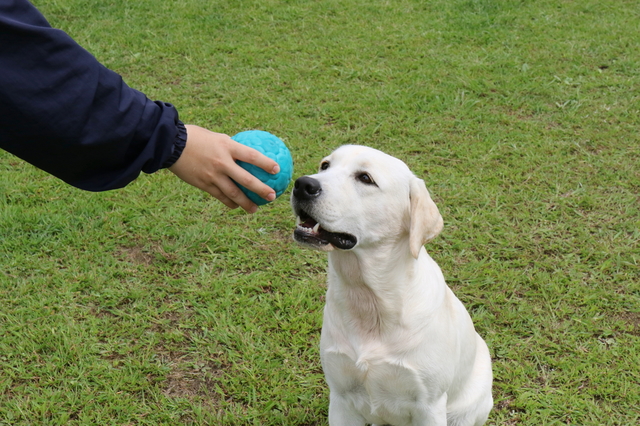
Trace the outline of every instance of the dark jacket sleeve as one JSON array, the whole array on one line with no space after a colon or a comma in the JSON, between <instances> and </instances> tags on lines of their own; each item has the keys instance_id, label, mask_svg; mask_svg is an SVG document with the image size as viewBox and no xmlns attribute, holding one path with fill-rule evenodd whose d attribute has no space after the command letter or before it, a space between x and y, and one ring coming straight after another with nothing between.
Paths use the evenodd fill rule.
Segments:
<instances>
[{"instance_id":1,"label":"dark jacket sleeve","mask_svg":"<svg viewBox=\"0 0 640 426\"><path fill-rule=\"evenodd\" d=\"M38 10L26 0L2 0L0 4L0 147L76 187L93 191L101 191L123 187L136 178L141 172L152 173L175 162L182 152L186 139L186 130L179 120L177 111L171 104L151 101L142 93L127 86L118 74L106 68L62 31L52 28Z\"/></svg>"}]
</instances>

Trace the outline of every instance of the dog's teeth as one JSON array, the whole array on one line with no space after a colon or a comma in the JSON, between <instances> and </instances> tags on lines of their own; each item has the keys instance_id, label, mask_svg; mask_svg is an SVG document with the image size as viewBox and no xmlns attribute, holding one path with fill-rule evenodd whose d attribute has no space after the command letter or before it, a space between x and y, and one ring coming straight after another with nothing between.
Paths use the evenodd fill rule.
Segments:
<instances>
[{"instance_id":1,"label":"dog's teeth","mask_svg":"<svg viewBox=\"0 0 640 426\"><path fill-rule=\"evenodd\" d=\"M319 224L318 222L313 228L313 232L316 233L318 233L320 225Z\"/></svg>"},{"instance_id":2,"label":"dog's teeth","mask_svg":"<svg viewBox=\"0 0 640 426\"><path fill-rule=\"evenodd\" d=\"M300 225L301 224L301 220L299 216L296 216L296 226Z\"/></svg>"}]
</instances>

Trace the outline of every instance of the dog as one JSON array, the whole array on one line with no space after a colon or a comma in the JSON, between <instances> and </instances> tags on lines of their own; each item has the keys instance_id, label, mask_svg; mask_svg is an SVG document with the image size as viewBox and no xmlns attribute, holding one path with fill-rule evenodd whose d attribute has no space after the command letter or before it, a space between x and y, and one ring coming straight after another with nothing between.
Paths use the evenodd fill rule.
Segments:
<instances>
[{"instance_id":1,"label":"dog","mask_svg":"<svg viewBox=\"0 0 640 426\"><path fill-rule=\"evenodd\" d=\"M423 181L415 176L404 162L375 149L356 145L344 145L322 160L318 174L297 178L290 201L297 219L293 239L304 246L328 252L327 290L320 344L321 363L330 392L329 426L383 426L478 426L485 423L493 404L491 358L487 345L475 330L468 312L446 284L442 272L423 246L442 231L443 220Z\"/></svg>"}]
</instances>

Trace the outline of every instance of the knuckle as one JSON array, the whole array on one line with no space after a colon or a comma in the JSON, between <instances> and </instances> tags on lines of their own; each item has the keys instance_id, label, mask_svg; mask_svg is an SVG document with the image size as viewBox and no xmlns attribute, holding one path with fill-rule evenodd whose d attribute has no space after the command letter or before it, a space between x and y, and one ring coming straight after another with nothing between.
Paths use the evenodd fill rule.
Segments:
<instances>
[{"instance_id":1,"label":"knuckle","mask_svg":"<svg viewBox=\"0 0 640 426\"><path fill-rule=\"evenodd\" d=\"M259 160L262 156L258 151L252 150L250 151L249 152L249 157L248 155L249 161L250 161L254 162Z\"/></svg>"},{"instance_id":2,"label":"knuckle","mask_svg":"<svg viewBox=\"0 0 640 426\"><path fill-rule=\"evenodd\" d=\"M239 182L242 186L247 187L252 184L254 183L254 177L250 175L245 175L243 176L242 176Z\"/></svg>"},{"instance_id":3,"label":"knuckle","mask_svg":"<svg viewBox=\"0 0 640 426\"><path fill-rule=\"evenodd\" d=\"M239 197L242 192L241 191L238 187L233 187L235 188L230 188L227 193L227 196L231 199L235 199Z\"/></svg>"},{"instance_id":4,"label":"knuckle","mask_svg":"<svg viewBox=\"0 0 640 426\"><path fill-rule=\"evenodd\" d=\"M259 152L252 150L248 152L248 153L246 156L246 162L248 162L252 164L256 164L256 161L257 163L261 156L261 155Z\"/></svg>"}]
</instances>

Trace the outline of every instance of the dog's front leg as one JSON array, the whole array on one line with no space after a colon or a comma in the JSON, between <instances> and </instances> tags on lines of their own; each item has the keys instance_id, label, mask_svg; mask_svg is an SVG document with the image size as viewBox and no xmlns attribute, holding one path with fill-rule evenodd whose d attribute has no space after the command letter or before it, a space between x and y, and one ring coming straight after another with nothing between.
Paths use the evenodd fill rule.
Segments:
<instances>
[{"instance_id":1,"label":"dog's front leg","mask_svg":"<svg viewBox=\"0 0 640 426\"><path fill-rule=\"evenodd\" d=\"M365 426L366 422L365 418L355 411L351 405L341 396L337 395L334 391L330 393L329 411L329 426Z\"/></svg>"},{"instance_id":2,"label":"dog's front leg","mask_svg":"<svg viewBox=\"0 0 640 426\"><path fill-rule=\"evenodd\" d=\"M439 398L439 399L421 407L419 410L412 411L410 426L447 426L447 395L446 393Z\"/></svg>"}]
</instances>

